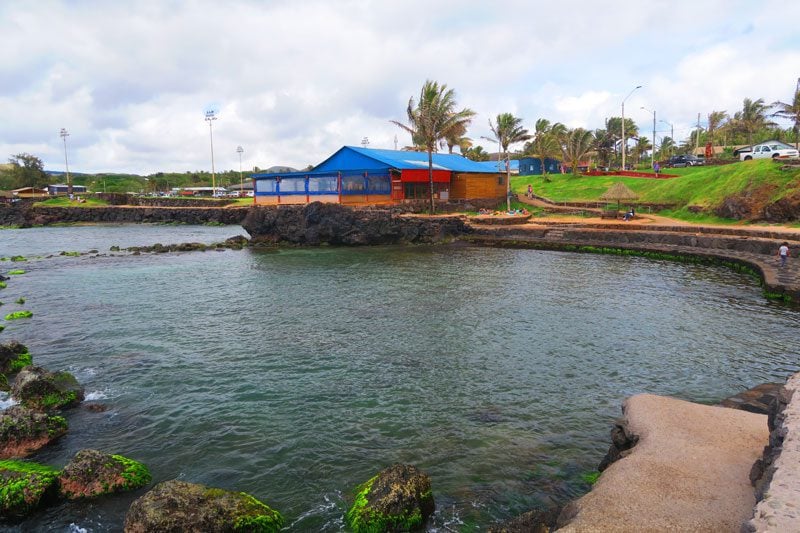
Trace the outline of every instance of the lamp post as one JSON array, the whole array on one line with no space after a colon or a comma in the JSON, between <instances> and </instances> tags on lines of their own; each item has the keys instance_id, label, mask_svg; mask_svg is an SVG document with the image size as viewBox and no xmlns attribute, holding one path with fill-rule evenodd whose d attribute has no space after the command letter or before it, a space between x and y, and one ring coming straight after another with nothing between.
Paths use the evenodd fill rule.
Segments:
<instances>
[{"instance_id":1,"label":"lamp post","mask_svg":"<svg viewBox=\"0 0 800 533\"><path fill-rule=\"evenodd\" d=\"M67 179L68 195L71 199L73 192L71 177L69 172L67 152L66 138L70 135L65 128L61 128L59 136L63 139L64 146L65 162L66 175Z\"/></svg>"},{"instance_id":2,"label":"lamp post","mask_svg":"<svg viewBox=\"0 0 800 533\"><path fill-rule=\"evenodd\" d=\"M215 163L214 165L213 135L212 128L212 122L217 119L216 114L214 110L207 110L205 116L205 121L207 121L209 125L210 141L211 156L212 174L212 197L216 197Z\"/></svg>"},{"instance_id":3,"label":"lamp post","mask_svg":"<svg viewBox=\"0 0 800 533\"><path fill-rule=\"evenodd\" d=\"M625 127L624 102L632 95L634 91L642 87L641 85L638 85L628 93L628 94L622 101L621 106L622 122L621 126L622 134L622 171L626 170L626 150Z\"/></svg>"},{"instance_id":4,"label":"lamp post","mask_svg":"<svg viewBox=\"0 0 800 533\"><path fill-rule=\"evenodd\" d=\"M656 111L654 110L652 111L653 117L653 134L652 151L652 155L651 168L654 168L655 164L656 137ZM649 112L651 111L642 106L641 109Z\"/></svg>"},{"instance_id":5,"label":"lamp post","mask_svg":"<svg viewBox=\"0 0 800 533\"><path fill-rule=\"evenodd\" d=\"M239 156L240 168L240 189L239 196L241 197L243 194L243 185L242 162L242 154L244 150L242 146L237 146L236 151L237 152Z\"/></svg>"}]
</instances>

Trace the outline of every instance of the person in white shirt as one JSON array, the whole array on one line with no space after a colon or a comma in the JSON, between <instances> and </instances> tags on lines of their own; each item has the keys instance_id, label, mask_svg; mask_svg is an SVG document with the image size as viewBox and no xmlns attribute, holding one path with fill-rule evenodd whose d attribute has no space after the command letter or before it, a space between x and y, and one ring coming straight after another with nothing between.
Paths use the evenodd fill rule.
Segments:
<instances>
[{"instance_id":1,"label":"person in white shirt","mask_svg":"<svg viewBox=\"0 0 800 533\"><path fill-rule=\"evenodd\" d=\"M780 266L783 267L785 266L789 253L788 242L783 242L778 251L778 255L780 259Z\"/></svg>"}]
</instances>

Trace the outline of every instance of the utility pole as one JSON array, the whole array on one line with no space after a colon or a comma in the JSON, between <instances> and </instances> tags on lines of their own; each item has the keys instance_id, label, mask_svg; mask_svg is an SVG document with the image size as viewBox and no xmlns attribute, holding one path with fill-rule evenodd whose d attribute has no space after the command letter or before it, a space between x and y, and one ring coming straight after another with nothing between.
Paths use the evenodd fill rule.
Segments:
<instances>
[{"instance_id":1,"label":"utility pole","mask_svg":"<svg viewBox=\"0 0 800 533\"><path fill-rule=\"evenodd\" d=\"M700 118L701 114L699 113L698 112L697 117L696 142L695 151L696 152L692 155L696 155L697 152L699 148L699 143L700 123Z\"/></svg>"},{"instance_id":2,"label":"utility pole","mask_svg":"<svg viewBox=\"0 0 800 533\"><path fill-rule=\"evenodd\" d=\"M622 101L621 106L622 122L621 126L622 146L622 171L626 170L625 166L626 162L626 150L625 127L624 104L634 91L642 87L641 85L634 87L630 92ZM575 169L572 171L575 172Z\"/></svg>"},{"instance_id":3,"label":"utility pole","mask_svg":"<svg viewBox=\"0 0 800 533\"><path fill-rule=\"evenodd\" d=\"M217 120L216 114L214 110L206 110L205 120L209 123L210 143L211 154L212 176L212 198L216 196L215 164L214 163L213 137L212 126L212 121Z\"/></svg>"},{"instance_id":4,"label":"utility pole","mask_svg":"<svg viewBox=\"0 0 800 533\"><path fill-rule=\"evenodd\" d=\"M651 167L655 169L655 165L656 139L656 112L654 109L653 114L653 135L652 156Z\"/></svg>"},{"instance_id":5,"label":"utility pole","mask_svg":"<svg viewBox=\"0 0 800 533\"><path fill-rule=\"evenodd\" d=\"M243 185L242 162L242 154L244 150L241 146L237 146L236 150L239 156L240 170L239 168L240 178L240 189L239 196L241 197L244 193L243 189Z\"/></svg>"},{"instance_id":6,"label":"utility pole","mask_svg":"<svg viewBox=\"0 0 800 533\"><path fill-rule=\"evenodd\" d=\"M66 140L66 138L70 135L65 128L61 128L60 132L60 136L62 137L64 144L65 163L66 173L68 192L68 197L72 198L73 191L72 182L69 171L68 162Z\"/></svg>"}]
</instances>

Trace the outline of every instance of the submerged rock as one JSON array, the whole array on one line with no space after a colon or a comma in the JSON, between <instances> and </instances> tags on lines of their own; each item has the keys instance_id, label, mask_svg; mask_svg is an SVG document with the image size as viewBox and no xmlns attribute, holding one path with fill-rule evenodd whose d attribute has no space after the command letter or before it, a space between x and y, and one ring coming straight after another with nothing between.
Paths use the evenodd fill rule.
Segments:
<instances>
[{"instance_id":1,"label":"submerged rock","mask_svg":"<svg viewBox=\"0 0 800 533\"><path fill-rule=\"evenodd\" d=\"M18 461L0 461L0 518L15 520L24 518L55 494L58 471L50 467L34 463Z\"/></svg>"},{"instance_id":2,"label":"submerged rock","mask_svg":"<svg viewBox=\"0 0 800 533\"><path fill-rule=\"evenodd\" d=\"M488 529L488 533L548 533L554 528L560 509L552 509L547 511L534 510L530 511L503 523L493 526Z\"/></svg>"},{"instance_id":3,"label":"submerged rock","mask_svg":"<svg viewBox=\"0 0 800 533\"><path fill-rule=\"evenodd\" d=\"M125 533L142 533L154 531L189 531L210 533L235 532L277 532L283 527L283 517L276 511L245 493L212 488L201 485L174 480L170 480L159 484L134 502L126 515L124 529Z\"/></svg>"},{"instance_id":4,"label":"submerged rock","mask_svg":"<svg viewBox=\"0 0 800 533\"><path fill-rule=\"evenodd\" d=\"M50 372L40 367L29 366L23 369L16 378L12 387L11 396L27 407L38 410L62 409L72 407L84 400L84 390L73 375L66 371Z\"/></svg>"},{"instance_id":5,"label":"submerged rock","mask_svg":"<svg viewBox=\"0 0 800 533\"><path fill-rule=\"evenodd\" d=\"M0 413L0 459L23 458L62 436L67 433L67 422L63 417L44 414L21 406L13 406Z\"/></svg>"},{"instance_id":6,"label":"submerged rock","mask_svg":"<svg viewBox=\"0 0 800 533\"><path fill-rule=\"evenodd\" d=\"M355 533L368 532L383 532L410 531L422 529L426 520L435 511L435 506L429 477L414 466L396 464L380 472L358 488L355 501L345 517L347 523Z\"/></svg>"},{"instance_id":7,"label":"submerged rock","mask_svg":"<svg viewBox=\"0 0 800 533\"><path fill-rule=\"evenodd\" d=\"M142 487L150 482L151 476L146 466L138 462L119 455L110 455L93 449L86 449L78 452L62 471L59 476L59 495L68 499L90 498L112 493L132 490Z\"/></svg>"},{"instance_id":8,"label":"submerged rock","mask_svg":"<svg viewBox=\"0 0 800 533\"><path fill-rule=\"evenodd\" d=\"M19 342L13 341L5 344L0 344L0 373L7 374L14 374L18 372L24 367L32 364L32 360L27 347Z\"/></svg>"}]
</instances>

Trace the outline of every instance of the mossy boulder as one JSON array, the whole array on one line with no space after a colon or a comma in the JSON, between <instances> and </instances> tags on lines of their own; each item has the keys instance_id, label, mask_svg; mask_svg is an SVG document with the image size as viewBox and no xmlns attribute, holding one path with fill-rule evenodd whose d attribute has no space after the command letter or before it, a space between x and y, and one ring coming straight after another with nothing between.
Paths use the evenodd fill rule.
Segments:
<instances>
[{"instance_id":1,"label":"mossy boulder","mask_svg":"<svg viewBox=\"0 0 800 533\"><path fill-rule=\"evenodd\" d=\"M124 533L142 533L154 531L191 531L211 533L246 532L270 533L279 531L283 526L283 517L276 511L245 493L212 488L201 485L174 480L170 480L157 485L131 505L125 518Z\"/></svg>"},{"instance_id":2,"label":"mossy boulder","mask_svg":"<svg viewBox=\"0 0 800 533\"><path fill-rule=\"evenodd\" d=\"M18 520L24 518L47 500L51 499L55 494L58 471L50 467L36 463L17 461L0 461L0 518L8 520Z\"/></svg>"},{"instance_id":3,"label":"mossy boulder","mask_svg":"<svg viewBox=\"0 0 800 533\"><path fill-rule=\"evenodd\" d=\"M354 503L345 516L347 523L355 533L369 533L413 531L422 529L426 520L436 510L429 477L414 466L395 464L358 487Z\"/></svg>"},{"instance_id":4,"label":"mossy boulder","mask_svg":"<svg viewBox=\"0 0 800 533\"><path fill-rule=\"evenodd\" d=\"M22 458L27 456L67 433L67 421L62 417L45 414L20 406L13 406L0 413L0 459Z\"/></svg>"},{"instance_id":5,"label":"mossy boulder","mask_svg":"<svg viewBox=\"0 0 800 533\"><path fill-rule=\"evenodd\" d=\"M10 391L10 387L7 376L4 374L0 373L0 391L6 392Z\"/></svg>"},{"instance_id":6,"label":"mossy boulder","mask_svg":"<svg viewBox=\"0 0 800 533\"><path fill-rule=\"evenodd\" d=\"M84 398L84 390L72 374L64 371L52 372L40 367L28 366L19 373L12 386L11 395L25 406L33 409L45 411L73 407L79 404Z\"/></svg>"},{"instance_id":7,"label":"mossy boulder","mask_svg":"<svg viewBox=\"0 0 800 533\"><path fill-rule=\"evenodd\" d=\"M18 372L24 367L32 364L32 360L27 347L19 342L13 341L5 344L0 344L0 373L7 374L14 374Z\"/></svg>"},{"instance_id":8,"label":"mossy boulder","mask_svg":"<svg viewBox=\"0 0 800 533\"><path fill-rule=\"evenodd\" d=\"M93 449L86 449L78 452L61 472L58 478L59 482L59 495L64 498L71 499L90 498L112 493L133 490L144 486L150 482L151 476L146 466L134 460L118 455L110 455Z\"/></svg>"}]
</instances>

